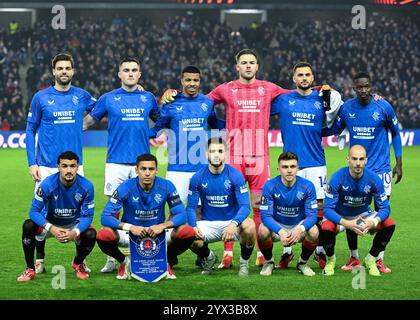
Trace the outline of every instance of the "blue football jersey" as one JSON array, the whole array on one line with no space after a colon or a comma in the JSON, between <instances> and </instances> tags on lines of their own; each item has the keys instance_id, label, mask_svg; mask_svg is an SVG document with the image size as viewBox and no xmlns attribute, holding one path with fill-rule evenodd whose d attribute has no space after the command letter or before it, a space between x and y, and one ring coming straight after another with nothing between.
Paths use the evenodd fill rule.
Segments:
<instances>
[{"instance_id":1,"label":"blue football jersey","mask_svg":"<svg viewBox=\"0 0 420 320\"><path fill-rule=\"evenodd\" d=\"M283 152L293 152L298 156L300 169L309 167L326 166L324 150L322 144L322 131L325 114L323 107L323 100L318 91L314 90L311 94L304 96L295 91L278 96L273 102L271 108L271 115L278 114L280 117L280 128L284 145Z\"/></svg>"},{"instance_id":2,"label":"blue football jersey","mask_svg":"<svg viewBox=\"0 0 420 320\"><path fill-rule=\"evenodd\" d=\"M65 187L60 180L60 173L56 173L48 177L41 183L36 192L32 201L32 205L30 211L30 217L37 225L42 226L47 222L57 226L67 226L77 223L76 227L82 232L86 230L92 222L94 214L94 188L92 183L84 177L77 174L75 181L70 187ZM46 207L46 216L44 216L45 212L42 211Z\"/></svg>"},{"instance_id":3,"label":"blue football jersey","mask_svg":"<svg viewBox=\"0 0 420 320\"><path fill-rule=\"evenodd\" d=\"M100 97L90 115L98 121L108 114L108 146L106 163L135 164L137 156L146 153L150 153L149 136L149 118L156 119L159 111L156 100L153 94L149 92L136 90L130 92L120 88L107 93Z\"/></svg>"},{"instance_id":4,"label":"blue football jersey","mask_svg":"<svg viewBox=\"0 0 420 320\"><path fill-rule=\"evenodd\" d=\"M202 168L194 174L190 181L188 197L188 204L187 208L188 222L192 227L196 227L196 209L200 198L201 202L201 220L222 221L232 220L240 224L250 214L250 204L248 191L245 180L240 172L236 169L229 165L225 164L223 171L219 174L214 174L209 170L208 165Z\"/></svg>"},{"instance_id":5,"label":"blue football jersey","mask_svg":"<svg viewBox=\"0 0 420 320\"><path fill-rule=\"evenodd\" d=\"M173 214L172 221L176 227L185 223L187 219L185 209L177 191L174 185L168 180L158 177L155 178L154 183L150 192L145 192L139 182L139 178L135 177L124 182L118 187L112 196L108 201L102 213L101 222L104 226L117 229L120 222L116 217L121 208L123 208L123 214L121 220L123 222L138 226L148 227L165 222L165 204L167 203L169 208Z\"/></svg>"},{"instance_id":6,"label":"blue football jersey","mask_svg":"<svg viewBox=\"0 0 420 320\"><path fill-rule=\"evenodd\" d=\"M27 158L29 166L36 164L41 166L52 167L57 167L57 159L60 154L66 151L72 151L78 155L79 159L79 165L83 164L82 150L83 124L84 111L91 111L96 101L87 91L72 85L69 90L64 92L56 90L53 85L36 93L33 98L31 104L31 109L28 114L26 132L26 146ZM38 134L38 141L35 153L35 135Z\"/></svg>"},{"instance_id":7,"label":"blue football jersey","mask_svg":"<svg viewBox=\"0 0 420 320\"><path fill-rule=\"evenodd\" d=\"M366 149L368 160L366 168L367 168L378 174L389 172L391 170L390 159L390 146L388 132L400 139L399 133L398 120L392 107L387 101L383 99L375 101L372 95L371 101L368 105L364 106L355 98L346 101L341 107L339 114L340 121L348 128L350 135L350 148L354 145L361 145ZM397 157L401 151L395 150Z\"/></svg>"},{"instance_id":8,"label":"blue football jersey","mask_svg":"<svg viewBox=\"0 0 420 320\"><path fill-rule=\"evenodd\" d=\"M366 212L371 211L370 205L373 199L376 205L379 209L378 214L382 221L386 219L390 213L390 206L381 179L375 173L368 169L365 169L361 178L357 180L351 177L348 166L340 169L331 176L327 190L324 207L324 214L327 219L338 224L342 217L354 217Z\"/></svg>"},{"instance_id":9,"label":"blue football jersey","mask_svg":"<svg viewBox=\"0 0 420 320\"><path fill-rule=\"evenodd\" d=\"M298 176L296 177L296 181L291 188L284 185L279 175L265 183L263 188L260 207L262 223L268 227L272 231L278 234L281 229L280 224L284 225L293 226L298 224L303 220L303 225L307 231L316 223L317 217L317 203L315 187L311 181Z\"/></svg>"},{"instance_id":10,"label":"blue football jersey","mask_svg":"<svg viewBox=\"0 0 420 320\"><path fill-rule=\"evenodd\" d=\"M182 93L178 95L173 103L165 104L161 107L160 116L153 130L154 137L161 130L165 128L170 128L166 131L168 139L168 171L191 172L196 172L203 164L207 164L206 151L208 123L213 124L216 119L216 115L213 106L213 101L205 95L200 94L192 98L184 96Z\"/></svg>"}]
</instances>

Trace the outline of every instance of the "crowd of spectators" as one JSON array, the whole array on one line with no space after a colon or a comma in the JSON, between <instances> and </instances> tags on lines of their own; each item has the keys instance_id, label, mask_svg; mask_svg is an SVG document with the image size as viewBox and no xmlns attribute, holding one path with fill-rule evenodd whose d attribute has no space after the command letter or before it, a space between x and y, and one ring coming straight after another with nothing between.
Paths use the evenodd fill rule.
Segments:
<instances>
[{"instance_id":1,"label":"crowd of spectators","mask_svg":"<svg viewBox=\"0 0 420 320\"><path fill-rule=\"evenodd\" d=\"M403 128L420 128L420 63L419 44L420 34L419 21L407 16L398 20L380 17L370 22L365 30L352 30L350 21L336 20L322 20L287 23L281 20L243 28L236 32L216 19L205 19L192 16L168 17L162 28L156 25L146 18L120 18L112 20L85 18L75 21L68 21L65 31L52 29L49 21L39 21L32 28L19 30L15 35L9 35L6 29L0 29L0 114L2 125L6 121L11 129L24 129L31 97L38 90L51 84L52 79L50 62L53 56L61 51L71 53L75 60L76 74L73 83L91 92L96 97L121 85L117 76L119 58L123 56L135 56L141 60L141 85L159 97L166 88L178 88L181 68L190 64L197 65L202 71L202 92L207 93L218 84L238 78L234 67L234 53L245 47L255 48L260 56L260 71L257 78L271 81L285 88L293 88L291 77L291 67L298 61L307 59L315 68L316 84L328 83L341 92L345 101L353 96L351 78L359 70L366 70L372 75L374 90L393 104ZM24 105L20 87L19 66L29 60L30 64L25 80L29 100ZM272 127L277 126L277 121L272 121Z\"/></svg>"}]
</instances>

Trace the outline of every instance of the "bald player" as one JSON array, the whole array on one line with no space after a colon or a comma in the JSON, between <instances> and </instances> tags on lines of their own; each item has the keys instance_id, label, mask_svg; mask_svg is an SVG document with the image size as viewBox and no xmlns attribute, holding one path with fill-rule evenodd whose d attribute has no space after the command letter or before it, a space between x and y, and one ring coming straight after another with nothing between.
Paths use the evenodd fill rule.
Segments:
<instances>
[{"instance_id":1,"label":"bald player","mask_svg":"<svg viewBox=\"0 0 420 320\"><path fill-rule=\"evenodd\" d=\"M354 145L349 151L347 158L348 166L340 169L332 175L327 190L324 208L324 214L325 218L322 224L321 238L322 237L327 257L327 263L323 271L324 275L329 276L334 275L334 270L336 259L334 252L336 238L336 234L344 228L353 231L359 236L363 236L368 233L375 234L371 248L364 261L370 275L375 276L380 276L381 274L377 267L376 260L380 252L384 251L394 232L395 228L395 222L389 217L390 213L390 205L381 180L375 172L365 168L368 160L365 148L360 145ZM377 211L372 210L370 207L373 198Z\"/></svg>"}]
</instances>

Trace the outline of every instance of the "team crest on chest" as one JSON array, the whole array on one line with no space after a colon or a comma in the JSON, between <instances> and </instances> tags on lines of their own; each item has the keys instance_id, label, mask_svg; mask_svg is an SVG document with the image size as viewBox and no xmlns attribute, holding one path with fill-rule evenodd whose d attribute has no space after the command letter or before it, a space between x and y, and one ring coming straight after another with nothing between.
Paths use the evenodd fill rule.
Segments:
<instances>
[{"instance_id":1,"label":"team crest on chest","mask_svg":"<svg viewBox=\"0 0 420 320\"><path fill-rule=\"evenodd\" d=\"M366 194L369 194L371 191L371 186L370 185L366 185L363 190Z\"/></svg>"},{"instance_id":2,"label":"team crest on chest","mask_svg":"<svg viewBox=\"0 0 420 320\"><path fill-rule=\"evenodd\" d=\"M321 102L317 101L314 103L315 108L318 110L320 110L322 106Z\"/></svg>"},{"instance_id":3,"label":"team crest on chest","mask_svg":"<svg viewBox=\"0 0 420 320\"><path fill-rule=\"evenodd\" d=\"M147 97L143 95L142 96L141 94L140 99L143 103L146 103L147 101Z\"/></svg>"},{"instance_id":4,"label":"team crest on chest","mask_svg":"<svg viewBox=\"0 0 420 320\"><path fill-rule=\"evenodd\" d=\"M162 195L160 194L156 194L154 198L154 199L156 202L156 203L160 204L162 201Z\"/></svg>"},{"instance_id":5,"label":"team crest on chest","mask_svg":"<svg viewBox=\"0 0 420 320\"><path fill-rule=\"evenodd\" d=\"M296 199L303 200L304 198L304 193L300 191L299 191L296 196L298 198Z\"/></svg>"},{"instance_id":6,"label":"team crest on chest","mask_svg":"<svg viewBox=\"0 0 420 320\"><path fill-rule=\"evenodd\" d=\"M79 100L77 96L73 96L72 99L72 101L74 105L78 105L79 101Z\"/></svg>"},{"instance_id":7,"label":"team crest on chest","mask_svg":"<svg viewBox=\"0 0 420 320\"><path fill-rule=\"evenodd\" d=\"M201 106L200 106L203 111L207 111L208 109L208 105L206 103L202 103Z\"/></svg>"},{"instance_id":8,"label":"team crest on chest","mask_svg":"<svg viewBox=\"0 0 420 320\"><path fill-rule=\"evenodd\" d=\"M75 194L75 199L77 202L81 202L83 197L82 194L78 193Z\"/></svg>"},{"instance_id":9,"label":"team crest on chest","mask_svg":"<svg viewBox=\"0 0 420 320\"><path fill-rule=\"evenodd\" d=\"M265 90L264 87L258 87L257 91L260 96L263 96L265 94Z\"/></svg>"},{"instance_id":10,"label":"team crest on chest","mask_svg":"<svg viewBox=\"0 0 420 320\"><path fill-rule=\"evenodd\" d=\"M224 185L225 189L230 190L231 188L231 181L229 180L225 180Z\"/></svg>"},{"instance_id":11,"label":"team crest on chest","mask_svg":"<svg viewBox=\"0 0 420 320\"><path fill-rule=\"evenodd\" d=\"M372 116L372 117L375 121L379 121L380 117L379 113L378 112L374 112Z\"/></svg>"}]
</instances>

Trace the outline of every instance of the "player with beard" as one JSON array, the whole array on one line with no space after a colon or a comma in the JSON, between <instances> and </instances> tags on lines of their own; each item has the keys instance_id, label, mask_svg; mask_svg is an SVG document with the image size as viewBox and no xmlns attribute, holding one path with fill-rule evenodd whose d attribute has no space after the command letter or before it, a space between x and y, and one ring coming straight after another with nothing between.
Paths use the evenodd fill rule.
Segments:
<instances>
[{"instance_id":1,"label":"player with beard","mask_svg":"<svg viewBox=\"0 0 420 320\"><path fill-rule=\"evenodd\" d=\"M87 115L83 121L83 128L86 129L107 115L108 117L108 147L106 160L105 173L104 193L109 199L120 184L127 180L137 176L136 169L136 160L138 155L150 153L149 134L149 118L156 121L159 111L155 97L151 92L139 90L138 83L141 76L140 62L136 58L130 57L124 57L119 63L119 70L118 75L121 81L121 87L112 91L105 93L100 97L91 113ZM109 257L101 272L108 273L117 269L117 264L114 258Z\"/></svg>"},{"instance_id":2,"label":"player with beard","mask_svg":"<svg viewBox=\"0 0 420 320\"><path fill-rule=\"evenodd\" d=\"M280 117L280 128L284 145L283 152L292 152L298 156L299 160L299 170L297 175L311 181L315 187L318 206L318 224L319 229L323 216L323 204L325 196L325 190L327 175L327 170L324 149L322 145L322 136L329 135L328 129L323 129L325 121L325 112L323 104L323 97L319 95L318 91L311 89L314 81L313 67L307 62L298 62L293 69L293 82L296 84L297 90L281 95L273 102L271 110L272 115L278 114ZM283 254L279 263L279 268L287 268L294 255L291 246L285 246L283 250ZM321 269L325 267L326 259L324 250L320 242L315 253L315 258L318 262ZM330 102L333 108L339 107L342 103L340 94L336 91L332 90Z\"/></svg>"},{"instance_id":3,"label":"player with beard","mask_svg":"<svg viewBox=\"0 0 420 320\"><path fill-rule=\"evenodd\" d=\"M58 242L64 244L74 241L76 246L76 255L72 264L78 278L83 279L89 278L84 261L93 249L96 241L96 231L91 225L94 214L94 188L92 183L82 176L77 174L79 158L74 152L66 151L57 157L57 172L44 179L35 193L29 213L30 217L23 223L22 232L22 243L27 267L23 273L18 277L17 281L22 282L32 281L36 277L34 260L35 242L36 237L44 240L50 237L55 237Z\"/></svg>"},{"instance_id":4,"label":"player with beard","mask_svg":"<svg viewBox=\"0 0 420 320\"><path fill-rule=\"evenodd\" d=\"M226 151L226 142L220 137L215 137L208 140L207 147L207 156L209 164L198 171L191 179L189 189L187 212L189 225L194 228L196 237L191 249L195 253L203 260L202 266L204 275L212 273L214 265L217 261L217 257L208 247L208 243L219 241L231 242L239 239L241 246L241 252L239 272L239 276L244 277L248 276L249 268L248 261L252 253L255 242L255 223L248 216L250 212L249 194L244 178L238 170L225 163ZM201 221L196 220L196 211L200 199L201 201Z\"/></svg>"},{"instance_id":5,"label":"player with beard","mask_svg":"<svg viewBox=\"0 0 420 320\"><path fill-rule=\"evenodd\" d=\"M82 136L82 129L84 113L91 111L96 101L88 92L71 84L74 73L74 62L72 56L61 52L52 59L52 72L54 76L54 84L36 93L32 99L30 112L28 114L26 132L26 152L31 176L35 183L35 191L44 179L58 171L56 161L59 155L65 151L73 151L79 158L78 174L83 175ZM36 273L45 273L44 256L45 241L37 243ZM34 143L36 134L38 134L38 144Z\"/></svg>"}]
</instances>

